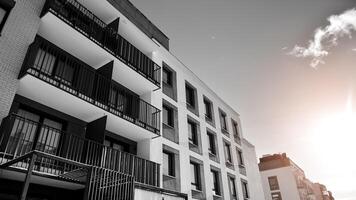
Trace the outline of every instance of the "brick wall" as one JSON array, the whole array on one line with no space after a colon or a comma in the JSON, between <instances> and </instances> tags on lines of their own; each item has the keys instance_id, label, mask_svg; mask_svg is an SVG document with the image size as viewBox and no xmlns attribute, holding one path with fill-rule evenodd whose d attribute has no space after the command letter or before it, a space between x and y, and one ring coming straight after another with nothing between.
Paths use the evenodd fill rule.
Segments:
<instances>
[{"instance_id":1,"label":"brick wall","mask_svg":"<svg viewBox=\"0 0 356 200\"><path fill-rule=\"evenodd\" d=\"M28 47L32 42L38 30L40 24L40 20L39 16L45 1L46 0L17 0L15 6L12 10L1 33L0 40L0 120L8 114L11 105L19 83L17 78L27 51Z\"/></svg>"}]
</instances>

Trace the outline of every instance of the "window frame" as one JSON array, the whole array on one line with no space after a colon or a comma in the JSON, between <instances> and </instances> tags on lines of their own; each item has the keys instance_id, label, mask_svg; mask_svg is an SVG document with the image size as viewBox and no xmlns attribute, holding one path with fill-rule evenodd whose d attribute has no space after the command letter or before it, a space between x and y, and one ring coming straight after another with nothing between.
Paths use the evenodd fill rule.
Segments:
<instances>
[{"instance_id":1,"label":"window frame","mask_svg":"<svg viewBox=\"0 0 356 200\"><path fill-rule=\"evenodd\" d=\"M215 156L217 155L216 147L215 134L210 132L211 131L207 131L208 139L208 145L209 143L208 149L209 153Z\"/></svg>"},{"instance_id":2,"label":"window frame","mask_svg":"<svg viewBox=\"0 0 356 200\"><path fill-rule=\"evenodd\" d=\"M243 154L242 150L241 150L237 148L238 163L240 167L244 167L245 166L244 157L243 159Z\"/></svg>"},{"instance_id":3,"label":"window frame","mask_svg":"<svg viewBox=\"0 0 356 200\"><path fill-rule=\"evenodd\" d=\"M242 189L244 199L249 199L250 197L248 185L248 182L245 180L241 179Z\"/></svg>"},{"instance_id":4,"label":"window frame","mask_svg":"<svg viewBox=\"0 0 356 200\"><path fill-rule=\"evenodd\" d=\"M217 171L213 169L209 170L211 171L213 183L213 187L212 190L214 195L222 196L221 195L220 181L219 176L219 171Z\"/></svg>"},{"instance_id":5,"label":"window frame","mask_svg":"<svg viewBox=\"0 0 356 200\"><path fill-rule=\"evenodd\" d=\"M279 190L279 184L277 176L270 176L272 177L268 177L268 181L269 185L271 191L278 190ZM271 184L272 181L275 181L276 184L274 185L273 183Z\"/></svg>"},{"instance_id":6,"label":"window frame","mask_svg":"<svg viewBox=\"0 0 356 200\"><path fill-rule=\"evenodd\" d=\"M196 163L192 161L190 161L190 167L193 167L194 179L193 181L192 177L192 173L191 176L191 185L192 189L198 191L202 191L200 175L200 164Z\"/></svg>"},{"instance_id":7,"label":"window frame","mask_svg":"<svg viewBox=\"0 0 356 200\"><path fill-rule=\"evenodd\" d=\"M236 123L236 121L232 119L232 124L234 136L234 138L238 140L239 142L241 139L239 128L239 125L237 121Z\"/></svg>"},{"instance_id":8,"label":"window frame","mask_svg":"<svg viewBox=\"0 0 356 200\"><path fill-rule=\"evenodd\" d=\"M230 194L233 198L237 199L237 198L236 181L235 183L236 179L237 178L230 176L228 176L229 184L228 182L229 186Z\"/></svg>"},{"instance_id":9,"label":"window frame","mask_svg":"<svg viewBox=\"0 0 356 200\"><path fill-rule=\"evenodd\" d=\"M163 123L168 126L174 128L174 109L169 106L165 104L163 104L162 107L163 119ZM164 110L168 111L167 112L167 122L165 122L165 113L164 115L165 111Z\"/></svg>"},{"instance_id":10,"label":"window frame","mask_svg":"<svg viewBox=\"0 0 356 200\"><path fill-rule=\"evenodd\" d=\"M186 104L190 107L194 108L196 107L195 103L196 99L195 95L196 93L196 89L191 86L190 84L186 83L185 87L186 93Z\"/></svg>"},{"instance_id":11,"label":"window frame","mask_svg":"<svg viewBox=\"0 0 356 200\"><path fill-rule=\"evenodd\" d=\"M204 113L205 117L206 120L211 121L213 120L213 110L212 112L213 107L212 102L208 99L205 97L203 99L204 105L204 109L205 109Z\"/></svg>"},{"instance_id":12,"label":"window frame","mask_svg":"<svg viewBox=\"0 0 356 200\"><path fill-rule=\"evenodd\" d=\"M167 68L168 67L163 66L162 73L162 82L168 86L173 87L173 72ZM166 80L165 82L164 74L166 74L167 79Z\"/></svg>"},{"instance_id":13,"label":"window frame","mask_svg":"<svg viewBox=\"0 0 356 200\"><path fill-rule=\"evenodd\" d=\"M163 170L163 174L167 176L174 177L175 177L175 157L174 153L170 152L166 150L163 150L163 154L166 154L168 157L168 161L167 165L168 169L168 174L165 174L165 171ZM163 160L163 168L164 170L164 158Z\"/></svg>"},{"instance_id":14,"label":"window frame","mask_svg":"<svg viewBox=\"0 0 356 200\"><path fill-rule=\"evenodd\" d=\"M188 119L187 124L188 122L188 138L190 143L197 146L199 145L198 138L198 125L194 122L193 121ZM192 135L192 137L189 136Z\"/></svg>"},{"instance_id":15,"label":"window frame","mask_svg":"<svg viewBox=\"0 0 356 200\"><path fill-rule=\"evenodd\" d=\"M225 141L224 142L224 147L225 161L230 164L231 164L233 163L231 151L231 144Z\"/></svg>"},{"instance_id":16,"label":"window frame","mask_svg":"<svg viewBox=\"0 0 356 200\"><path fill-rule=\"evenodd\" d=\"M11 11L15 5L16 2L12 0L0 0L0 8L4 10L5 11L5 15L4 16L0 22L0 37L2 33L2 31L7 21Z\"/></svg>"}]
</instances>

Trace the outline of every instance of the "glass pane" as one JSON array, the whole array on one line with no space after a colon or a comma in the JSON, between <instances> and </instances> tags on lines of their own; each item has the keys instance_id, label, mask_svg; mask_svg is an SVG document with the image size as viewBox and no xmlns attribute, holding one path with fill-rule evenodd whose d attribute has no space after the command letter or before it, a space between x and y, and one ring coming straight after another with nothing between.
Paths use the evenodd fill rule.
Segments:
<instances>
[{"instance_id":1,"label":"glass pane","mask_svg":"<svg viewBox=\"0 0 356 200\"><path fill-rule=\"evenodd\" d=\"M60 123L46 118L45 120L44 118L43 125L44 125L41 129L36 148L38 150L44 151L44 152L52 154L56 154L59 142L60 136L61 136L62 124Z\"/></svg>"},{"instance_id":2,"label":"glass pane","mask_svg":"<svg viewBox=\"0 0 356 200\"><path fill-rule=\"evenodd\" d=\"M169 175L169 155L167 153L163 153L163 172L165 175Z\"/></svg>"},{"instance_id":3,"label":"glass pane","mask_svg":"<svg viewBox=\"0 0 356 200\"><path fill-rule=\"evenodd\" d=\"M40 117L37 115L27 111L20 109L17 114L17 115L21 117L22 118L16 118L14 122L13 128L10 135L8 148L7 148L6 152L12 155L17 156L23 155L31 150L33 145L35 135Z\"/></svg>"}]
</instances>

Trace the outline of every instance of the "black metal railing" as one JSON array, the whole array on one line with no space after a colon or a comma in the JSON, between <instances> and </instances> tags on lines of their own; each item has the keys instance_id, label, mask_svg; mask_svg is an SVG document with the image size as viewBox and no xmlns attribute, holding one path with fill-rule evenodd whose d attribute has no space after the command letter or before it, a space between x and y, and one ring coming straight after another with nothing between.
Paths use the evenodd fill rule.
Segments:
<instances>
[{"instance_id":1,"label":"black metal railing","mask_svg":"<svg viewBox=\"0 0 356 200\"><path fill-rule=\"evenodd\" d=\"M81 4L74 0L47 0L42 12L43 15L48 12L52 13L74 28L123 62L159 87L160 87L161 71L160 66L155 63L147 56L130 43L127 40L117 33L117 30L115 30L106 24Z\"/></svg>"},{"instance_id":2,"label":"black metal railing","mask_svg":"<svg viewBox=\"0 0 356 200\"><path fill-rule=\"evenodd\" d=\"M154 162L140 158L132 154L120 151L96 142L60 130L22 117L15 114L12 114L3 119L0 131L0 163L4 163L24 155L34 150L92 166L103 168L134 176L136 182L159 187L160 165ZM44 163L43 166L47 166L47 171L56 172L56 168L51 166L56 166L52 163Z\"/></svg>"},{"instance_id":3,"label":"black metal railing","mask_svg":"<svg viewBox=\"0 0 356 200\"><path fill-rule=\"evenodd\" d=\"M97 71L53 44L42 38L38 35L33 44L31 44L29 49L20 74L20 78L26 74L30 74L56 87L82 99L126 120L131 122L158 135L160 134L160 110L152 105L141 99L137 95L111 79L97 72Z\"/></svg>"}]
</instances>

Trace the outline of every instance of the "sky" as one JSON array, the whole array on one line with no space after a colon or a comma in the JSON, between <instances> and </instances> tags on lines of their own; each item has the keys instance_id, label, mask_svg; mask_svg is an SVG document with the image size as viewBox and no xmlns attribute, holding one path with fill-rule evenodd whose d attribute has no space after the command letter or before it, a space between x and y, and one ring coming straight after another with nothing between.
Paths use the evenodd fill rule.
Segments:
<instances>
[{"instance_id":1,"label":"sky","mask_svg":"<svg viewBox=\"0 0 356 200\"><path fill-rule=\"evenodd\" d=\"M351 0L157 0L131 0L142 12L170 38L170 50L241 115L243 135L256 146L257 156L282 152L286 152L305 172L307 177L313 181L325 184L334 194L337 200L356 200L356 158L354 154L356 150L356 105L356 73L356 33L352 34L355 38L345 37L340 39L338 45L329 49L329 54L324 60L325 64L321 64L314 68L310 66L310 58L297 58L288 54L296 45L307 46L317 28L328 26L328 16L340 14L349 9L356 8L356 2Z\"/></svg>"}]
</instances>

